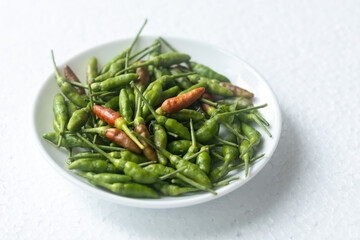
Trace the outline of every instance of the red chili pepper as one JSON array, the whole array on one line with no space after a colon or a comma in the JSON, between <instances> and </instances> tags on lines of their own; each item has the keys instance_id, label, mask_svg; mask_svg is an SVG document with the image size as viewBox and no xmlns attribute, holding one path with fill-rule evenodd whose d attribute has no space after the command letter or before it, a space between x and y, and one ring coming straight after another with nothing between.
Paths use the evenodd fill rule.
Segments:
<instances>
[{"instance_id":1,"label":"red chili pepper","mask_svg":"<svg viewBox=\"0 0 360 240\"><path fill-rule=\"evenodd\" d=\"M224 87L228 89L234 93L234 96L239 97L251 98L255 96L254 95L253 93L248 91L245 89L239 87L230 83L224 82L220 82L219 85Z\"/></svg>"},{"instance_id":2,"label":"red chili pepper","mask_svg":"<svg viewBox=\"0 0 360 240\"><path fill-rule=\"evenodd\" d=\"M148 71L146 67L138 67L140 68L136 68L136 74L138 74L138 79L134 82L142 88L143 88L147 87L150 81L150 79ZM138 60L138 64L142 64L144 62L140 60L139 62Z\"/></svg>"},{"instance_id":3,"label":"red chili pepper","mask_svg":"<svg viewBox=\"0 0 360 240\"><path fill-rule=\"evenodd\" d=\"M64 74L66 79L76 82L79 82L80 84L80 80L78 78L71 69L68 65L65 65L64 70ZM73 86L80 95L84 95L85 94L85 90L83 88L75 86Z\"/></svg>"},{"instance_id":4,"label":"red chili pepper","mask_svg":"<svg viewBox=\"0 0 360 240\"><path fill-rule=\"evenodd\" d=\"M144 149L144 147L139 141L132 133L128 127L127 128L126 122L119 113L109 108L103 107L98 105L94 105L93 108L94 113L102 120L106 122L111 126L124 131L136 144L136 145L140 147L140 149Z\"/></svg>"},{"instance_id":5,"label":"red chili pepper","mask_svg":"<svg viewBox=\"0 0 360 240\"><path fill-rule=\"evenodd\" d=\"M193 90L184 94L171 98L168 99L164 101L161 107L166 113L171 114L175 113L189 106L202 96L205 91L205 87L201 87Z\"/></svg>"},{"instance_id":6,"label":"red chili pepper","mask_svg":"<svg viewBox=\"0 0 360 240\"><path fill-rule=\"evenodd\" d=\"M143 153L148 160L153 161L157 161L157 157L156 153L152 147L147 143L144 140L140 139L140 141L144 146ZM144 124L140 124L135 127L136 134L137 133L143 137L149 139L149 140L151 139L150 134L147 128Z\"/></svg>"},{"instance_id":7,"label":"red chili pepper","mask_svg":"<svg viewBox=\"0 0 360 240\"><path fill-rule=\"evenodd\" d=\"M117 144L133 152L137 153L141 153L142 151L124 132L118 129L114 128L110 128L106 130L106 134L105 135L108 139Z\"/></svg>"},{"instance_id":8,"label":"red chili pepper","mask_svg":"<svg viewBox=\"0 0 360 240\"><path fill-rule=\"evenodd\" d=\"M103 107L98 105L94 105L93 108L94 113L102 120L106 122L111 126L114 127L115 125L115 120L118 118L122 117L119 113L109 108Z\"/></svg>"},{"instance_id":9,"label":"red chili pepper","mask_svg":"<svg viewBox=\"0 0 360 240\"><path fill-rule=\"evenodd\" d=\"M207 113L208 113L208 110L211 106L212 108L214 107L206 103L201 103L201 106L204 112ZM209 93L205 92L202 96L202 98L206 99L210 101L213 101L212 95Z\"/></svg>"}]
</instances>

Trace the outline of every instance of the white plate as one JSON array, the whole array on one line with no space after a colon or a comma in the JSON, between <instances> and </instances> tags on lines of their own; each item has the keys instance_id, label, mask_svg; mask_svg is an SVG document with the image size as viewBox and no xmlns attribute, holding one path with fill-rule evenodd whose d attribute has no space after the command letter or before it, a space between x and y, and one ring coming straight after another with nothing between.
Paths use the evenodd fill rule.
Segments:
<instances>
[{"instance_id":1,"label":"white plate","mask_svg":"<svg viewBox=\"0 0 360 240\"><path fill-rule=\"evenodd\" d=\"M41 137L44 133L53 131L52 124L53 117L52 108L52 103L53 97L59 90L55 80L53 70L49 69L50 74L42 87L40 88L35 101L33 112L33 122L35 138L45 159L49 162L51 166L66 179L83 189L87 190L103 198L123 205L146 208L173 208L194 205L215 199L233 191L243 185L256 175L265 165L269 161L277 146L280 137L281 127L281 116L279 107L274 94L271 89L262 77L251 67L246 63L237 57L225 51L211 45L197 41L171 37L165 37L179 52L187 53L192 56L192 60L210 67L216 71L228 77L232 82L253 92L256 96L253 101L255 105L267 103L268 107L260 110L261 114L268 120L271 125L270 130L274 138L269 138L262 130L258 130L264 135L263 142L256 150L257 153L265 153L265 157L252 164L249 177L245 178L243 169L237 172L233 170L232 175L241 177L241 179L233 182L227 186L222 187L216 190L219 195L215 196L206 192L199 192L187 195L175 197L162 197L158 199L136 199L123 197L93 186L85 180L79 177L67 169L67 165L65 161L67 158L67 152L63 149L58 149ZM125 39L104 44L90 49L79 54L68 60L57 59L59 71L63 69L65 63L69 65L81 80L85 82L85 74L87 62L91 57L95 56L100 64L104 64L128 46L132 39ZM141 36L133 51L135 52L151 44L156 37L151 36Z\"/></svg>"}]
</instances>

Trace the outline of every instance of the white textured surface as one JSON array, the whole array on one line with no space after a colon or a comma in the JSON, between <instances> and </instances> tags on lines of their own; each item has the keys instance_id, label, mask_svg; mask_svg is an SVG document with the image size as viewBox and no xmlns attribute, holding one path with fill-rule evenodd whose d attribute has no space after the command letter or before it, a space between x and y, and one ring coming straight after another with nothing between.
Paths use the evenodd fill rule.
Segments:
<instances>
[{"instance_id":1,"label":"white textured surface","mask_svg":"<svg viewBox=\"0 0 360 240\"><path fill-rule=\"evenodd\" d=\"M360 84L360 1L206 1L182 1L74 1L66 3L62 1L0 1L0 26L1 32L0 51L1 79L0 98L2 113L0 125L1 156L0 179L0 239L65 239L86 238L161 239L360 239L360 164L359 160ZM51 69L49 49L54 48L59 61L94 45L120 38L132 36L145 17L150 20L143 34L184 36L205 41L220 46L238 55L254 66L265 77L276 93L283 112L283 132L278 148L269 164L252 180L240 189L224 197L205 204L174 210L147 210L120 206L94 198L63 180L44 160L33 144L29 130L31 105L37 86L41 84Z\"/></svg>"}]
</instances>

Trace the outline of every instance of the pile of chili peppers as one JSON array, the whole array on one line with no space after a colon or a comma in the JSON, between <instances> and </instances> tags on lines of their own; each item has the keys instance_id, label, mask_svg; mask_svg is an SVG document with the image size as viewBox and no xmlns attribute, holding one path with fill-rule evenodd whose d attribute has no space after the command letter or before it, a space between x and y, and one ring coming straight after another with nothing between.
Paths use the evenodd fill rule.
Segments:
<instances>
[{"instance_id":1,"label":"pile of chili peppers","mask_svg":"<svg viewBox=\"0 0 360 240\"><path fill-rule=\"evenodd\" d=\"M255 155L256 146L260 144L262 136L251 124L257 124L271 137L268 130L269 124L257 110L267 105L253 106L251 99L255 94L230 83L229 79L206 66L192 61L189 55L177 52L168 42L161 38L155 40L153 44L136 53L131 52L146 22L145 22L130 45L130 46L98 70L97 58L91 58L87 66L86 84L81 82L69 66L65 65L63 78L59 73L52 53L56 79L61 92L55 95L53 102L54 118L53 122L54 132L44 134L43 138L59 147L68 149L68 168L95 185L126 197L143 198L157 198L161 195L172 196L198 191L206 191L216 194L216 189L235 180L230 173L237 169L245 168L245 176L248 176L250 164L264 155ZM162 53L162 48L165 44L172 52ZM219 134L220 126L224 126L225 134Z\"/></svg>"}]
</instances>

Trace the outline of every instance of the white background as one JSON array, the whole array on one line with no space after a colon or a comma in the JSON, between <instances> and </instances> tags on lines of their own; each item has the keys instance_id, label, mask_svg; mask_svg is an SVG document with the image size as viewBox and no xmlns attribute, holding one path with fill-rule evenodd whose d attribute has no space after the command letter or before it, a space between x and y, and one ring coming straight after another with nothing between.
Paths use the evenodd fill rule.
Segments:
<instances>
[{"instance_id":1,"label":"white background","mask_svg":"<svg viewBox=\"0 0 360 240\"><path fill-rule=\"evenodd\" d=\"M0 93L1 110L0 125L0 239L152 239L360 239L360 177L359 136L360 108L360 1L270 1L266 0L246 1L15 1L1 0L0 5L0 64L1 68ZM204 204L179 209L153 210L125 207L98 199L80 190L59 176L44 160L35 146L31 130L31 114L35 93L52 70L50 58L50 49L54 49L59 62L95 45L126 37L132 37L146 17L150 20L143 33L151 35L165 35L195 39L216 45L236 54L256 68L265 78L276 93L283 115L283 130L279 145L271 161L254 179L238 190L221 198Z\"/></svg>"}]
</instances>

